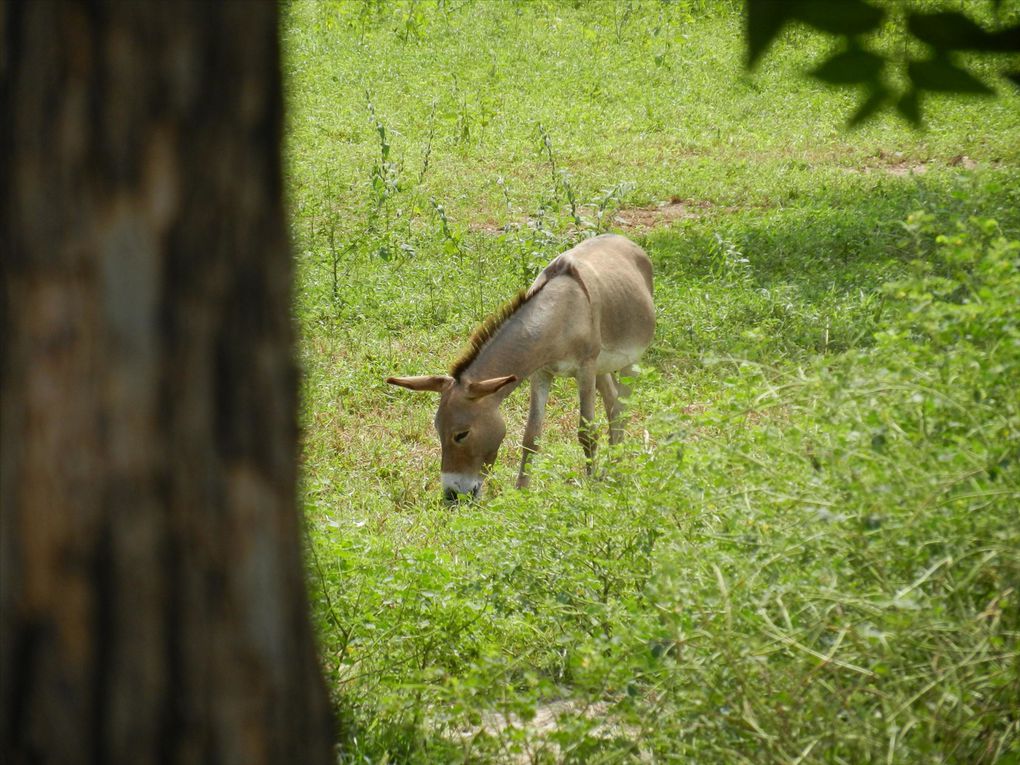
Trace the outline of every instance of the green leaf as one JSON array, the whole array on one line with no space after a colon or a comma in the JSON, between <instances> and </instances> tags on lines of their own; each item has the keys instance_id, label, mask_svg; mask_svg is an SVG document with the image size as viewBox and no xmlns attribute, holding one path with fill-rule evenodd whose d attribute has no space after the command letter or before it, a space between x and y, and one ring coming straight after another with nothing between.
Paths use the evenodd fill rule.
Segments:
<instances>
[{"instance_id":1,"label":"green leaf","mask_svg":"<svg viewBox=\"0 0 1020 765\"><path fill-rule=\"evenodd\" d=\"M877 113L889 99L890 93L882 87L878 87L872 89L868 97L851 117L848 123L850 127L856 127L864 123Z\"/></svg>"},{"instance_id":2,"label":"green leaf","mask_svg":"<svg viewBox=\"0 0 1020 765\"><path fill-rule=\"evenodd\" d=\"M985 52L1013 52L1020 51L1020 24L993 32L986 30L962 13L948 11L928 14L913 13L908 16L908 29L915 37L939 50L965 50Z\"/></svg>"},{"instance_id":3,"label":"green leaf","mask_svg":"<svg viewBox=\"0 0 1020 765\"><path fill-rule=\"evenodd\" d=\"M836 2L820 2L807 0L791 4L796 18L819 30L834 34L853 36L867 33L877 28L885 16L885 11L862 0L840 0Z\"/></svg>"},{"instance_id":4,"label":"green leaf","mask_svg":"<svg viewBox=\"0 0 1020 765\"><path fill-rule=\"evenodd\" d=\"M900 97L896 104L896 109L902 117L915 126L919 126L921 121L920 108L920 93L915 89L911 89Z\"/></svg>"},{"instance_id":5,"label":"green leaf","mask_svg":"<svg viewBox=\"0 0 1020 765\"><path fill-rule=\"evenodd\" d=\"M860 49L852 49L847 51L835 54L810 72L811 76L829 84L840 85L866 82L877 83L878 77L885 63L884 59L877 55Z\"/></svg>"},{"instance_id":6,"label":"green leaf","mask_svg":"<svg viewBox=\"0 0 1020 765\"><path fill-rule=\"evenodd\" d=\"M746 0L746 33L748 56L747 65L749 69L754 67L770 44L787 22L795 17L796 3L773 0Z\"/></svg>"},{"instance_id":7,"label":"green leaf","mask_svg":"<svg viewBox=\"0 0 1020 765\"><path fill-rule=\"evenodd\" d=\"M1020 52L1020 23L993 33L995 47L994 50L1005 52Z\"/></svg>"},{"instance_id":8,"label":"green leaf","mask_svg":"<svg viewBox=\"0 0 1020 765\"><path fill-rule=\"evenodd\" d=\"M747 0L748 68L753 68L788 21L799 20L818 30L834 35L857 36L876 30L885 16L885 11L863 0L841 0L837 2L822 2L811 0Z\"/></svg>"},{"instance_id":9,"label":"green leaf","mask_svg":"<svg viewBox=\"0 0 1020 765\"><path fill-rule=\"evenodd\" d=\"M1012 72L1005 75L1014 85L1020 88L1020 71L1016 72Z\"/></svg>"},{"instance_id":10,"label":"green leaf","mask_svg":"<svg viewBox=\"0 0 1020 765\"><path fill-rule=\"evenodd\" d=\"M934 92L966 93L977 94L991 94L993 90L964 69L960 68L946 58L941 57L923 61L913 61L908 64L908 74L915 88Z\"/></svg>"},{"instance_id":11,"label":"green leaf","mask_svg":"<svg viewBox=\"0 0 1020 765\"><path fill-rule=\"evenodd\" d=\"M992 50L988 45L995 37L964 14L952 11L931 13L912 13L908 15L908 31L920 40L940 50Z\"/></svg>"},{"instance_id":12,"label":"green leaf","mask_svg":"<svg viewBox=\"0 0 1020 765\"><path fill-rule=\"evenodd\" d=\"M788 21L798 20L824 32L849 36L864 34L878 28L885 15L885 11L862 0L841 0L837 2L821 2L814 0L746 0L746 34L748 54L747 68L753 68Z\"/></svg>"}]
</instances>

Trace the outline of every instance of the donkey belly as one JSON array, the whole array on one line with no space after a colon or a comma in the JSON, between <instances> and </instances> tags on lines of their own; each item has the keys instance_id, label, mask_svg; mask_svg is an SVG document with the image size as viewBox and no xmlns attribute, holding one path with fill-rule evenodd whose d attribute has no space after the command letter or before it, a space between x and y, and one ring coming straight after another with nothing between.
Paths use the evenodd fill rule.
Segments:
<instances>
[{"instance_id":1,"label":"donkey belly","mask_svg":"<svg viewBox=\"0 0 1020 765\"><path fill-rule=\"evenodd\" d=\"M636 362L645 350L644 346L629 348L616 348L612 349L604 348L598 357L596 363L596 374L615 372Z\"/></svg>"},{"instance_id":2,"label":"donkey belly","mask_svg":"<svg viewBox=\"0 0 1020 765\"><path fill-rule=\"evenodd\" d=\"M603 350L596 360L596 374L603 374L617 371L634 363L640 358L644 348L622 350ZM570 358L557 361L542 368L546 372L558 377L576 377L585 365L579 360Z\"/></svg>"}]
</instances>

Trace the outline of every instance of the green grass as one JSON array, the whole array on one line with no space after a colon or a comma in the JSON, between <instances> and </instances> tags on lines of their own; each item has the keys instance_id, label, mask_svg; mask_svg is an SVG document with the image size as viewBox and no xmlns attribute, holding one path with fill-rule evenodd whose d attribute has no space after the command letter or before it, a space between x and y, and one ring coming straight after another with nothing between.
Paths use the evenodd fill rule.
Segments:
<instances>
[{"instance_id":1,"label":"green grass","mask_svg":"<svg viewBox=\"0 0 1020 765\"><path fill-rule=\"evenodd\" d=\"M286 6L283 31L288 99L287 169L298 277L295 304L303 372L302 502L307 523L310 584L325 668L336 700L345 762L1016 762L1020 757L1020 394L1019 253L1007 242L1020 239L1020 115L1016 98L931 100L923 133L884 117L853 132L843 130L857 95L829 91L796 73L828 50L825 39L791 28L753 77L743 72L740 9L733 3L594 3L460 2L294 2ZM386 375L444 372L475 324L578 238L605 229L623 231L645 246L655 263L658 329L632 396L626 443L602 450L600 479L584 480L573 381L557 381L530 491L512 489L526 405L523 390L506 403L509 434L483 503L448 509L440 501L433 398L385 386ZM621 229L639 208L652 225Z\"/></svg>"}]
</instances>

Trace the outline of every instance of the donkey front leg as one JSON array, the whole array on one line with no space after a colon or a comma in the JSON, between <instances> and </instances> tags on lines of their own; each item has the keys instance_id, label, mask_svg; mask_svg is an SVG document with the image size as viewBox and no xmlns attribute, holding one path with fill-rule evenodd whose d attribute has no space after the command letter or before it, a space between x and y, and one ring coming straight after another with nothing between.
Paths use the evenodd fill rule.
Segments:
<instances>
[{"instance_id":1,"label":"donkey front leg","mask_svg":"<svg viewBox=\"0 0 1020 765\"><path fill-rule=\"evenodd\" d=\"M552 381L552 375L544 372L540 371L532 375L530 382L531 388L529 414L524 434L522 456L519 474L517 481L517 488L527 488L529 480L526 470L528 460L531 454L537 451L537 440L541 432L544 419L546 405Z\"/></svg>"},{"instance_id":2,"label":"donkey front leg","mask_svg":"<svg viewBox=\"0 0 1020 765\"><path fill-rule=\"evenodd\" d=\"M594 365L590 365L582 368L577 378L580 402L580 415L578 437L586 457L586 469L589 476L594 473L594 458L596 449L597 439L594 427L594 420L596 381Z\"/></svg>"}]
</instances>

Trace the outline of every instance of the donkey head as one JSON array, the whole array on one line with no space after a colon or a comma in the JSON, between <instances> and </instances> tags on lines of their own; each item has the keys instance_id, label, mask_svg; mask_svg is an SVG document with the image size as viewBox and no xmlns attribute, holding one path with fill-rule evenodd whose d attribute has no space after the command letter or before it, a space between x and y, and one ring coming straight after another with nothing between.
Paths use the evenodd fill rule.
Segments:
<instances>
[{"instance_id":1,"label":"donkey head","mask_svg":"<svg viewBox=\"0 0 1020 765\"><path fill-rule=\"evenodd\" d=\"M386 378L388 383L414 390L439 392L441 396L434 422L440 439L442 452L441 474L444 497L449 503L455 501L462 493L476 498L481 490L484 475L495 459L506 432L505 424L498 405L509 391L506 387L519 379L514 375L494 378L482 381L460 381L444 375Z\"/></svg>"}]
</instances>

